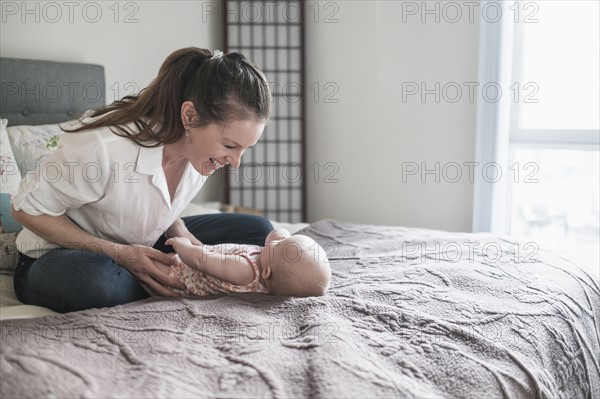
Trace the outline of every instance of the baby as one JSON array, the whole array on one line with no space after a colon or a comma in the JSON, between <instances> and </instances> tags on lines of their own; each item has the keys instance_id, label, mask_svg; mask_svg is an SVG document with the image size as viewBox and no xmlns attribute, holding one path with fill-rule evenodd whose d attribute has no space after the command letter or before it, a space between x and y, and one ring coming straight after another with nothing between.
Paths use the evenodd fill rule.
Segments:
<instances>
[{"instance_id":1,"label":"baby","mask_svg":"<svg viewBox=\"0 0 600 399\"><path fill-rule=\"evenodd\" d=\"M177 279L185 284L187 289L180 294L200 296L220 293L241 292L254 292L275 295L307 297L324 295L330 284L331 272L327 256L323 248L312 239L303 235L291 235L286 229L275 229L266 238L265 247L244 244L194 245L189 239L181 237L170 238L166 241L166 245L172 245L182 262L169 268L169 276Z\"/></svg>"}]
</instances>

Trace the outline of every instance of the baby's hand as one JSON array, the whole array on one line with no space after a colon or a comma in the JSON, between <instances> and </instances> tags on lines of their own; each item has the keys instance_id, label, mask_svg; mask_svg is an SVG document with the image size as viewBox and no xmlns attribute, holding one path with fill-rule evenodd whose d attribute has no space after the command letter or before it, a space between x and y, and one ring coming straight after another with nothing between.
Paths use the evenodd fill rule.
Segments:
<instances>
[{"instance_id":1,"label":"baby's hand","mask_svg":"<svg viewBox=\"0 0 600 399\"><path fill-rule=\"evenodd\" d=\"M174 260L176 265L183 263L180 257L177 253L173 252L175 253L171 253L167 254L169 256Z\"/></svg>"},{"instance_id":2,"label":"baby's hand","mask_svg":"<svg viewBox=\"0 0 600 399\"><path fill-rule=\"evenodd\" d=\"M174 237L167 239L165 243L167 245L173 246L174 247L176 251L179 246L189 246L193 245L190 239L183 237Z\"/></svg>"}]
</instances>

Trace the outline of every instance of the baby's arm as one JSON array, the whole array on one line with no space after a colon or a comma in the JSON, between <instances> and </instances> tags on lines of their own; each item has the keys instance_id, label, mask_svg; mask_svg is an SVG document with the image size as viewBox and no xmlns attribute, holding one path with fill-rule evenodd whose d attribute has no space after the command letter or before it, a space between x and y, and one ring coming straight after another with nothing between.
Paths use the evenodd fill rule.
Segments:
<instances>
[{"instance_id":1,"label":"baby's arm","mask_svg":"<svg viewBox=\"0 0 600 399\"><path fill-rule=\"evenodd\" d=\"M185 264L192 268L218 279L237 285L245 285L251 283L255 277L253 268L246 260L237 255L226 255L213 251L212 246L204 245L195 245L191 243L189 239L181 237L170 238L166 242L167 245L172 245Z\"/></svg>"},{"instance_id":2,"label":"baby's arm","mask_svg":"<svg viewBox=\"0 0 600 399\"><path fill-rule=\"evenodd\" d=\"M164 243L167 245L173 246L176 252L179 256L183 262L191 267L198 268L194 266L201 261L205 253L205 249L203 245L195 245L191 243L190 239L183 237L174 237L169 239Z\"/></svg>"}]
</instances>

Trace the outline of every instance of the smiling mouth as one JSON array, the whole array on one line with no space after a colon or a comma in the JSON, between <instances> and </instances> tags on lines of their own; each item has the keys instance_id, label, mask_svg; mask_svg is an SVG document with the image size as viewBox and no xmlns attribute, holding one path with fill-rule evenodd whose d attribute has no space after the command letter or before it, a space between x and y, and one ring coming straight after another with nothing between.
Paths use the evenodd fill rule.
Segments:
<instances>
[{"instance_id":1,"label":"smiling mouth","mask_svg":"<svg viewBox=\"0 0 600 399\"><path fill-rule=\"evenodd\" d=\"M227 165L227 162L226 164L222 164L215 160L216 159L210 158L210 160L212 164L215 169L216 170L221 168Z\"/></svg>"}]
</instances>

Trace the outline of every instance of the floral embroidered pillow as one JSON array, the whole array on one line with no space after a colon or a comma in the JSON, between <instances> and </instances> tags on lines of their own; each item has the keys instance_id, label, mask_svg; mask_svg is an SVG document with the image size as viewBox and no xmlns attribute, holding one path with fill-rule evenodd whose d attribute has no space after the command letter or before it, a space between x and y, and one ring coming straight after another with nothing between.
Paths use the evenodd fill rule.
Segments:
<instances>
[{"instance_id":1,"label":"floral embroidered pillow","mask_svg":"<svg viewBox=\"0 0 600 399\"><path fill-rule=\"evenodd\" d=\"M49 125L40 125L30 126L26 125L20 126L12 126L7 128L8 135L13 151L15 159L21 174L23 177L28 172L34 170L41 161L58 146L60 138L64 132L60 128L59 124L53 124ZM61 125L66 127L71 124L67 122Z\"/></svg>"},{"instance_id":2,"label":"floral embroidered pillow","mask_svg":"<svg viewBox=\"0 0 600 399\"><path fill-rule=\"evenodd\" d=\"M11 147L6 128L7 120L2 118L0 121L0 168L1 190L2 193L7 193L12 196L17 192L21 180L21 176L18 169L14 154Z\"/></svg>"}]
</instances>

